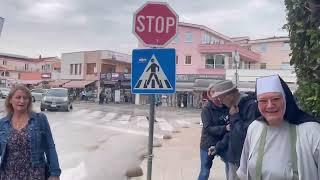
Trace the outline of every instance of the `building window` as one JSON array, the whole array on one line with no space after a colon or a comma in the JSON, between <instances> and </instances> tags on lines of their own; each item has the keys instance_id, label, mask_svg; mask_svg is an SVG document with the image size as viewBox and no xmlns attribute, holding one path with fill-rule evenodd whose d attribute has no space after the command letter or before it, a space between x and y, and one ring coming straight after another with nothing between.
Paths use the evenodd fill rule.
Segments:
<instances>
[{"instance_id":1,"label":"building window","mask_svg":"<svg viewBox=\"0 0 320 180\"><path fill-rule=\"evenodd\" d=\"M192 32L186 32L185 35L185 42L190 43L192 43Z\"/></svg>"},{"instance_id":2,"label":"building window","mask_svg":"<svg viewBox=\"0 0 320 180\"><path fill-rule=\"evenodd\" d=\"M78 64L73 65L76 67L74 67L75 71L75 75L78 75Z\"/></svg>"},{"instance_id":3,"label":"building window","mask_svg":"<svg viewBox=\"0 0 320 180\"><path fill-rule=\"evenodd\" d=\"M208 69L214 68L214 63L215 65L214 60L214 55L206 55L206 63L205 67Z\"/></svg>"},{"instance_id":4,"label":"building window","mask_svg":"<svg viewBox=\"0 0 320 180\"><path fill-rule=\"evenodd\" d=\"M251 62L244 61L244 69L251 69Z\"/></svg>"},{"instance_id":5,"label":"building window","mask_svg":"<svg viewBox=\"0 0 320 180\"><path fill-rule=\"evenodd\" d=\"M5 60L4 59L2 64L4 65L7 65L7 61Z\"/></svg>"},{"instance_id":6,"label":"building window","mask_svg":"<svg viewBox=\"0 0 320 180\"><path fill-rule=\"evenodd\" d=\"M82 64L79 64L79 75L83 74L82 73Z\"/></svg>"},{"instance_id":7,"label":"building window","mask_svg":"<svg viewBox=\"0 0 320 180\"><path fill-rule=\"evenodd\" d=\"M90 74L94 74L96 69L96 63L87 63L87 72L85 73Z\"/></svg>"},{"instance_id":8,"label":"building window","mask_svg":"<svg viewBox=\"0 0 320 180\"><path fill-rule=\"evenodd\" d=\"M290 50L290 44L288 42L284 42L282 46L282 50Z\"/></svg>"},{"instance_id":9,"label":"building window","mask_svg":"<svg viewBox=\"0 0 320 180\"><path fill-rule=\"evenodd\" d=\"M222 54L218 54L214 55L207 55L206 58L206 63L205 67L208 69L216 68L217 69L224 69L225 67L225 56Z\"/></svg>"},{"instance_id":10,"label":"building window","mask_svg":"<svg viewBox=\"0 0 320 180\"><path fill-rule=\"evenodd\" d=\"M260 69L266 69L266 63L260 63Z\"/></svg>"},{"instance_id":11,"label":"building window","mask_svg":"<svg viewBox=\"0 0 320 180\"><path fill-rule=\"evenodd\" d=\"M191 56L186 56L185 63L186 64L190 65L191 63Z\"/></svg>"},{"instance_id":12,"label":"building window","mask_svg":"<svg viewBox=\"0 0 320 180\"><path fill-rule=\"evenodd\" d=\"M9 77L9 72L7 71L3 72L1 74L2 77Z\"/></svg>"},{"instance_id":13,"label":"building window","mask_svg":"<svg viewBox=\"0 0 320 180\"><path fill-rule=\"evenodd\" d=\"M178 33L174 39L173 39L172 43L178 43L179 42L179 38Z\"/></svg>"},{"instance_id":14,"label":"building window","mask_svg":"<svg viewBox=\"0 0 320 180\"><path fill-rule=\"evenodd\" d=\"M70 75L73 75L73 72L74 64L70 64Z\"/></svg>"},{"instance_id":15,"label":"building window","mask_svg":"<svg viewBox=\"0 0 320 180\"><path fill-rule=\"evenodd\" d=\"M204 33L202 36L202 44L224 44L224 41L219 39L212 35L207 34L209 33Z\"/></svg>"},{"instance_id":16,"label":"building window","mask_svg":"<svg viewBox=\"0 0 320 180\"><path fill-rule=\"evenodd\" d=\"M280 69L287 70L292 70L293 68L294 67L290 65L290 62L282 62Z\"/></svg>"},{"instance_id":17,"label":"building window","mask_svg":"<svg viewBox=\"0 0 320 180\"><path fill-rule=\"evenodd\" d=\"M263 44L261 44L260 47L260 51L263 52L267 52L267 44L265 43Z\"/></svg>"},{"instance_id":18,"label":"building window","mask_svg":"<svg viewBox=\"0 0 320 180\"><path fill-rule=\"evenodd\" d=\"M209 44L210 42L210 38L208 34L206 33L205 32L202 36L202 44Z\"/></svg>"},{"instance_id":19,"label":"building window","mask_svg":"<svg viewBox=\"0 0 320 180\"><path fill-rule=\"evenodd\" d=\"M24 70L28 70L29 69L29 65L27 64L25 64L24 69Z\"/></svg>"},{"instance_id":20,"label":"building window","mask_svg":"<svg viewBox=\"0 0 320 180\"><path fill-rule=\"evenodd\" d=\"M176 64L178 64L178 56L176 56Z\"/></svg>"}]
</instances>

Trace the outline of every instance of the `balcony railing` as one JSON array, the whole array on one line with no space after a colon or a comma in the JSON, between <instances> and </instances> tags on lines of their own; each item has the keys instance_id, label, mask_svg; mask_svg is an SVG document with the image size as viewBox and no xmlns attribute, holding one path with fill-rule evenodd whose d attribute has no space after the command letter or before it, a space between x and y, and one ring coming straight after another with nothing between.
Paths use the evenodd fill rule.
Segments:
<instances>
[{"instance_id":1,"label":"balcony railing","mask_svg":"<svg viewBox=\"0 0 320 180\"><path fill-rule=\"evenodd\" d=\"M231 53L237 50L240 55L252 61L259 61L261 57L261 55L255 52L251 51L236 44L202 44L198 46L200 54L201 53Z\"/></svg>"}]
</instances>

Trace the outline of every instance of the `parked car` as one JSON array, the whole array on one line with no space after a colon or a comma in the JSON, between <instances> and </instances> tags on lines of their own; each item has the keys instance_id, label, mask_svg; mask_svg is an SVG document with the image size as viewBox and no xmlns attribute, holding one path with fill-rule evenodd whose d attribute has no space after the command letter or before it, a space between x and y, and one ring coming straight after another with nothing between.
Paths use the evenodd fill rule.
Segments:
<instances>
[{"instance_id":1,"label":"parked car","mask_svg":"<svg viewBox=\"0 0 320 180\"><path fill-rule=\"evenodd\" d=\"M32 96L32 100L33 102L37 101L41 101L44 96L47 92L47 90L45 89L32 89L31 92Z\"/></svg>"},{"instance_id":2,"label":"parked car","mask_svg":"<svg viewBox=\"0 0 320 180\"><path fill-rule=\"evenodd\" d=\"M1 98L6 98L8 95L10 91L10 89L8 88L0 88L1 94Z\"/></svg>"},{"instance_id":3,"label":"parked car","mask_svg":"<svg viewBox=\"0 0 320 180\"><path fill-rule=\"evenodd\" d=\"M69 96L68 89L64 88L52 88L50 89L49 89L47 93L46 93L41 101L40 108L41 111L50 110L60 110L69 111L73 109L71 96Z\"/></svg>"}]
</instances>

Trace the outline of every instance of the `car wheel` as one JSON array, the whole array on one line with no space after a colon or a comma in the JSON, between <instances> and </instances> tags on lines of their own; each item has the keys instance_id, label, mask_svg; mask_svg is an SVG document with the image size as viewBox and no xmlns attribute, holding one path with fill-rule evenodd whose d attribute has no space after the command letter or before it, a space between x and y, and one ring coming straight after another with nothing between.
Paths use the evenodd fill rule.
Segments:
<instances>
[{"instance_id":1,"label":"car wheel","mask_svg":"<svg viewBox=\"0 0 320 180\"><path fill-rule=\"evenodd\" d=\"M36 101L34 96L32 96L32 102L35 102Z\"/></svg>"},{"instance_id":2,"label":"car wheel","mask_svg":"<svg viewBox=\"0 0 320 180\"><path fill-rule=\"evenodd\" d=\"M45 111L45 109L44 108L40 108L41 111Z\"/></svg>"}]
</instances>

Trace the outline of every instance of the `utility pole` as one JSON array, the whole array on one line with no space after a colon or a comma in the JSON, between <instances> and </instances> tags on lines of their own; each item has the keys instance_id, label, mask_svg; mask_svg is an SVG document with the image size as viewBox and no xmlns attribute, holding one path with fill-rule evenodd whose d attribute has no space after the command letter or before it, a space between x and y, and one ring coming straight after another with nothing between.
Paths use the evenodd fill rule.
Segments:
<instances>
[{"instance_id":1,"label":"utility pole","mask_svg":"<svg viewBox=\"0 0 320 180\"><path fill-rule=\"evenodd\" d=\"M1 35L1 34L4 22L4 18L0 17L0 37Z\"/></svg>"}]
</instances>

